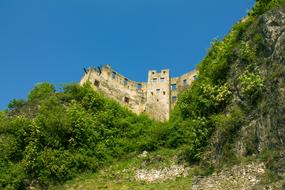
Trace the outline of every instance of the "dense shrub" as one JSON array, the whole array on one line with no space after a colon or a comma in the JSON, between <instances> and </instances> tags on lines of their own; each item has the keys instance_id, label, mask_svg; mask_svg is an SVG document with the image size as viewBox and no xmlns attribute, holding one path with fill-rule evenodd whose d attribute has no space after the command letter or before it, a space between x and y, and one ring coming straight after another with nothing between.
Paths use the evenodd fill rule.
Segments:
<instances>
[{"instance_id":1,"label":"dense shrub","mask_svg":"<svg viewBox=\"0 0 285 190\"><path fill-rule=\"evenodd\" d=\"M36 85L29 95L28 101L14 100L10 104L8 112L0 112L0 164L6 167L1 168L0 185L3 189L18 189L23 188L30 183L35 181L43 187L56 183L65 181L83 172L92 172L105 163L121 157L121 156L134 151L151 150L155 150L158 146L155 139L161 136L158 128L154 126L159 125L144 115L138 116L132 113L115 102L94 91L89 83L82 87L75 85L69 85L65 87L63 92L55 92L54 88L51 84L44 83ZM28 109L31 114L24 114ZM12 179L13 175L18 175Z\"/></svg>"}]
</instances>

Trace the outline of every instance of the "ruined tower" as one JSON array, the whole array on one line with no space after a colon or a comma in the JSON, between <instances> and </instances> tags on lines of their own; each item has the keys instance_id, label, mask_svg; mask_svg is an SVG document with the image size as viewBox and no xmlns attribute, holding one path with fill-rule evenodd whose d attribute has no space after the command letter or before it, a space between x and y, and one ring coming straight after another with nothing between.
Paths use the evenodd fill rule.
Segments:
<instances>
[{"instance_id":1,"label":"ruined tower","mask_svg":"<svg viewBox=\"0 0 285 190\"><path fill-rule=\"evenodd\" d=\"M170 73L168 69L166 69L159 72L152 70L148 72L147 94L146 111L148 113L151 115L155 116L156 120L164 121L169 119L170 109Z\"/></svg>"}]
</instances>

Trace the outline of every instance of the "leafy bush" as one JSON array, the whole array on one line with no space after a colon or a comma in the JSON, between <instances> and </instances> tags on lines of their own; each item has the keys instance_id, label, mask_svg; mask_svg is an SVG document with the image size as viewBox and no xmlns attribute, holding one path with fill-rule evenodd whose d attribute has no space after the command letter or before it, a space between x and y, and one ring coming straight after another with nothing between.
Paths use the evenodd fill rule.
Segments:
<instances>
[{"instance_id":1,"label":"leafy bush","mask_svg":"<svg viewBox=\"0 0 285 190\"><path fill-rule=\"evenodd\" d=\"M28 97L29 101L32 101L33 100L47 97L51 95L55 92L55 90L54 86L48 83L40 83L36 85L34 89L30 92Z\"/></svg>"},{"instance_id":2,"label":"leafy bush","mask_svg":"<svg viewBox=\"0 0 285 190\"><path fill-rule=\"evenodd\" d=\"M250 101L256 101L258 97L261 93L263 88L264 88L264 81L262 77L260 75L246 71L246 72L242 74L239 78L240 86L240 94L246 99Z\"/></svg>"},{"instance_id":3,"label":"leafy bush","mask_svg":"<svg viewBox=\"0 0 285 190\"><path fill-rule=\"evenodd\" d=\"M14 100L10 105L9 113L3 112L0 113L0 149L1 153L0 158L0 164L5 166L5 170L1 170L0 187L8 189L16 189L25 188L28 184L36 181L43 187L56 183L63 182L83 172L91 172L96 171L98 167L131 152L146 150L155 150L160 145L156 145L156 138L165 138L158 128L154 129L158 124L143 115L139 116L132 113L115 102L94 91L89 83L82 87L75 85L69 85L65 87L63 92L55 92L53 86L46 83L36 85L29 95L28 101ZM24 114L25 110L29 110L30 114ZM19 175L12 179L10 175Z\"/></svg>"},{"instance_id":4,"label":"leafy bush","mask_svg":"<svg viewBox=\"0 0 285 190\"><path fill-rule=\"evenodd\" d=\"M277 7L281 5L285 4L285 1L283 0L256 0L256 3L251 12L249 12L249 15L253 16L257 16L262 14L271 9L275 7Z\"/></svg>"}]
</instances>

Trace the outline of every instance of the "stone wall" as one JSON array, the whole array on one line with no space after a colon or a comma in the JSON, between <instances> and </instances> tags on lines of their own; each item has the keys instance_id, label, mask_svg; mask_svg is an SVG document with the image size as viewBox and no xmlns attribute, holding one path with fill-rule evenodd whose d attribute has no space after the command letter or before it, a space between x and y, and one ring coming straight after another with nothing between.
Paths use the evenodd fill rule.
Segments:
<instances>
[{"instance_id":1,"label":"stone wall","mask_svg":"<svg viewBox=\"0 0 285 190\"><path fill-rule=\"evenodd\" d=\"M177 99L180 93L188 87L191 86L193 81L197 78L197 74L196 70L194 70L182 75L182 76L174 78L171 78L171 82L170 86L171 92L171 109L173 109L177 101Z\"/></svg>"},{"instance_id":2,"label":"stone wall","mask_svg":"<svg viewBox=\"0 0 285 190\"><path fill-rule=\"evenodd\" d=\"M94 88L102 92L109 97L110 97L117 101L121 104L130 108L134 112L138 114L145 111L146 99L146 83L141 82L141 83L136 82L132 81L116 72L108 66L104 66L100 68L89 68L87 72L81 80L80 83L82 86L85 82L89 81L93 84Z\"/></svg>"},{"instance_id":3,"label":"stone wall","mask_svg":"<svg viewBox=\"0 0 285 190\"><path fill-rule=\"evenodd\" d=\"M134 112L138 114L146 112L153 118L160 121L165 121L169 119L170 111L174 106L177 100L178 94L184 90L187 86L191 85L196 75L196 71L192 71L181 76L182 77L172 78L170 76L170 71L167 69L158 72L154 70L149 71L148 76L148 82L136 82L129 79L118 73L114 70L108 65L103 65L105 66L95 68L93 67L85 70L85 74L80 81L80 85L82 85L89 80L93 85L94 89L100 91L104 94L120 103L122 105L127 107Z\"/></svg>"}]
</instances>

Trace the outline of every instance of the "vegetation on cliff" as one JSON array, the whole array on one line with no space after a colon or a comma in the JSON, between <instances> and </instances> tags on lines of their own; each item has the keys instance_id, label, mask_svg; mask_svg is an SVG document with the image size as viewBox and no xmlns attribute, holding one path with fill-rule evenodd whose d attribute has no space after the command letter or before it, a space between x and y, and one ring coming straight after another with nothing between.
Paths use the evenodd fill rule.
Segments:
<instances>
[{"instance_id":1,"label":"vegetation on cliff","mask_svg":"<svg viewBox=\"0 0 285 190\"><path fill-rule=\"evenodd\" d=\"M27 101L21 100L13 100L10 104L8 110L1 112L0 119L0 148L1 152L0 157L0 188L13 189L24 189L29 183L39 183L42 187L67 180L83 172L95 172L101 165L121 156L134 151L152 150L159 146L155 141L159 123L152 122L146 115L137 116L119 105L115 102L94 91L89 84L83 86L73 85L65 86L63 92L55 92L54 88L51 84L43 83L37 85L30 93Z\"/></svg>"},{"instance_id":2,"label":"vegetation on cliff","mask_svg":"<svg viewBox=\"0 0 285 190\"><path fill-rule=\"evenodd\" d=\"M129 153L155 150L162 147L180 150L179 159L186 160L190 163L203 165L207 170L205 174L211 173L214 169L223 166L238 163L242 160L247 158L265 161L267 179L261 183L270 183L282 180L285 173L284 147L285 131L285 106L284 99L285 79L285 53L285 15L284 0L259 0L245 19L235 25L230 33L222 40L215 40L206 57L198 66L198 79L180 96L176 107L168 123L159 123L151 120L145 115L137 116L113 101L94 91L89 83L81 87L77 85L68 85L60 92L56 92L53 85L45 83L39 84L30 92L27 100L12 100L7 110L0 112L0 189L23 189L32 184L39 184L43 189L53 184L60 183L86 172L95 172L104 165Z\"/></svg>"},{"instance_id":3,"label":"vegetation on cliff","mask_svg":"<svg viewBox=\"0 0 285 190\"><path fill-rule=\"evenodd\" d=\"M285 53L284 49L285 37L285 0L279 0L267 1L258 1L253 9L245 19L235 25L230 33L221 41L217 40L213 42L208 54L198 66L198 78L191 87L182 94L173 115L172 120L177 136L189 140L185 145L184 157L193 162L199 160L202 165L211 170L226 165L236 164L245 159L252 159L266 161L267 175L262 183L270 183L284 180L285 166L284 154L285 124L284 115L285 111L284 96ZM190 130L192 134L188 136Z\"/></svg>"}]
</instances>

